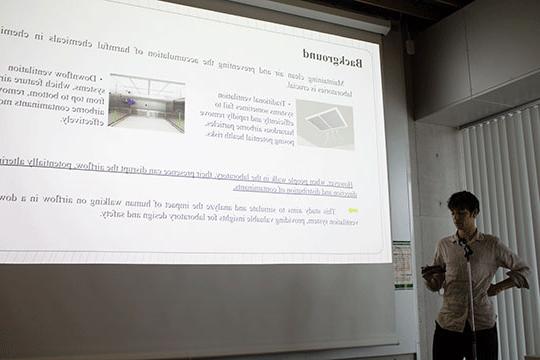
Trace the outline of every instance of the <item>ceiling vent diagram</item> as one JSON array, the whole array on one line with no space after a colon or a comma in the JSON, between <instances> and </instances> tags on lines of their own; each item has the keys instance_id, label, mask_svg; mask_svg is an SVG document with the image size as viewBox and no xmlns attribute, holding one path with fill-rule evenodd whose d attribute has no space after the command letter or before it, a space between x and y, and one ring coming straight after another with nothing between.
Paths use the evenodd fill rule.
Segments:
<instances>
[{"instance_id":1,"label":"ceiling vent diagram","mask_svg":"<svg viewBox=\"0 0 540 360\"><path fill-rule=\"evenodd\" d=\"M317 129L321 131L332 130L336 129L347 128L348 126L338 108L335 107L330 109L311 115L304 119L314 125Z\"/></svg>"}]
</instances>

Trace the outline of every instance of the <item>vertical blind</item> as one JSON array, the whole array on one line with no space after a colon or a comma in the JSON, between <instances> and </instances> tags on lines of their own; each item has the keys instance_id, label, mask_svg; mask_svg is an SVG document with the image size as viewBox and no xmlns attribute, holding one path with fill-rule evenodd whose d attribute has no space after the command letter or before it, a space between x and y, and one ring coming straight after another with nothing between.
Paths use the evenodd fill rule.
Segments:
<instances>
[{"instance_id":1,"label":"vertical blind","mask_svg":"<svg viewBox=\"0 0 540 360\"><path fill-rule=\"evenodd\" d=\"M530 290L521 290L515 289L501 293L497 297L495 303L498 315L500 359L523 359L525 355L540 355L540 297L538 280L540 276L538 264L540 257L540 198L539 194L540 162L540 120L539 101L520 109L493 118L460 131L466 188L479 197L481 209L477 224L484 232L498 235L501 240L529 264L531 270L529 278ZM497 282L506 277L501 269L496 275Z\"/></svg>"}]
</instances>

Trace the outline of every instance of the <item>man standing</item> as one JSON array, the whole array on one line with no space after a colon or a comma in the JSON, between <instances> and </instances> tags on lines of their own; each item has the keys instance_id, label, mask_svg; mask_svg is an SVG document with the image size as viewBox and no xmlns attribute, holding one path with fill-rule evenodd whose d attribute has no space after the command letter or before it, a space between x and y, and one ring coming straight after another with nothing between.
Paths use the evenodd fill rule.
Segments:
<instances>
[{"instance_id":1,"label":"man standing","mask_svg":"<svg viewBox=\"0 0 540 360\"><path fill-rule=\"evenodd\" d=\"M472 286L478 360L498 360L498 345L495 313L489 296L493 296L504 290L514 287L528 288L527 276L530 268L495 236L481 233L477 229L475 220L480 211L478 198L470 192L464 191L453 194L448 201L448 206L457 230L455 234L444 238L438 242L432 266L423 268L422 273L427 287L434 292L443 289L443 304L436 321L436 328L433 341L433 360L453 360L472 359L472 324L467 263L464 250L471 251L470 262L472 277ZM508 278L496 284L490 284L499 266L509 269Z\"/></svg>"}]
</instances>

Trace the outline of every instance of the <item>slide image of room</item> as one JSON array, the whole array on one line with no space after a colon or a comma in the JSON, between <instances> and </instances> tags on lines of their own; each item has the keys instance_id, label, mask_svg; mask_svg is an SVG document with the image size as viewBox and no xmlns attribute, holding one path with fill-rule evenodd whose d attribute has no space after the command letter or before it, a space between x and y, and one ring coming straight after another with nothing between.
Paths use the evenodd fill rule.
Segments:
<instances>
[{"instance_id":1,"label":"slide image of room","mask_svg":"<svg viewBox=\"0 0 540 360\"><path fill-rule=\"evenodd\" d=\"M354 138L353 115L352 107L338 105L304 100L296 100L297 126L297 145L354 150Z\"/></svg>"},{"instance_id":2,"label":"slide image of room","mask_svg":"<svg viewBox=\"0 0 540 360\"><path fill-rule=\"evenodd\" d=\"M122 128L152 130L181 133L185 131L185 83L168 81L118 74L111 74L110 79L108 126Z\"/></svg>"}]
</instances>

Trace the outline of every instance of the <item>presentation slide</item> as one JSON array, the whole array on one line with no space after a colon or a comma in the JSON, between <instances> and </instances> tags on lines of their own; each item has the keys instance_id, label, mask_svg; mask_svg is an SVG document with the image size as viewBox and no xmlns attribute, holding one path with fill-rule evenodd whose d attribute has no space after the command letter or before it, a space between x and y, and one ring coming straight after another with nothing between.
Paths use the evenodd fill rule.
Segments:
<instances>
[{"instance_id":1,"label":"presentation slide","mask_svg":"<svg viewBox=\"0 0 540 360\"><path fill-rule=\"evenodd\" d=\"M332 35L158 1L1 0L0 5L0 215L2 230L0 241L0 263L239 264L322 263L391 263L390 219L379 45Z\"/></svg>"}]
</instances>

